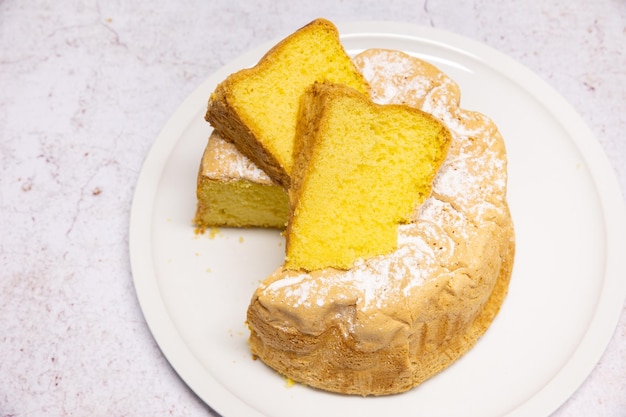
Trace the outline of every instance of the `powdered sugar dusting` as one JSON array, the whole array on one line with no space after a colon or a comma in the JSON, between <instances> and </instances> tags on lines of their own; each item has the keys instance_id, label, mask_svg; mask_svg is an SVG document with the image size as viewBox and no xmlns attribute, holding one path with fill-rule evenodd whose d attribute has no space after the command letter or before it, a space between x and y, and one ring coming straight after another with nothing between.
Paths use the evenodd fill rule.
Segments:
<instances>
[{"instance_id":1,"label":"powdered sugar dusting","mask_svg":"<svg viewBox=\"0 0 626 417\"><path fill-rule=\"evenodd\" d=\"M395 51L378 50L376 56L364 54L359 55L353 59L365 78L370 83L372 100L380 104L404 103L419 107L427 92L443 81L444 77L440 77L440 72L425 62L417 62L408 60L399 60Z\"/></svg>"},{"instance_id":2,"label":"powdered sugar dusting","mask_svg":"<svg viewBox=\"0 0 626 417\"><path fill-rule=\"evenodd\" d=\"M259 168L248 158L239 152L234 144L223 139L217 131L213 131L210 137L203 159L202 166L203 170L202 174L207 178L222 181L232 181L243 180L263 184L273 184L272 180L264 171Z\"/></svg>"}]
</instances>

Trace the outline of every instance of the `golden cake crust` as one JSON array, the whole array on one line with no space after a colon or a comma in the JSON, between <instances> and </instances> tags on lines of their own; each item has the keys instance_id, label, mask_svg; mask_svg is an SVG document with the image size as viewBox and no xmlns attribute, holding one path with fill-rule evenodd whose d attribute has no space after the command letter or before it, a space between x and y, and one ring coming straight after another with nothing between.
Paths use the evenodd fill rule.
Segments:
<instances>
[{"instance_id":1,"label":"golden cake crust","mask_svg":"<svg viewBox=\"0 0 626 417\"><path fill-rule=\"evenodd\" d=\"M417 107L438 118L450 129L452 140L448 155L434 181L432 195L416 210L411 223L401 226L398 233L398 249L391 254L358 261L352 269L345 271L328 268L307 273L280 268L262 283L252 297L246 317L251 331L250 344L252 353L278 372L298 382L333 392L362 395L384 395L406 391L441 371L470 349L489 326L499 309L507 292L515 250L513 226L506 201L507 163L503 140L494 123L482 114L459 109L460 98L458 86L436 68L404 53L384 50L367 50L353 59L371 85L373 99L380 103L403 103Z\"/></svg>"}]
</instances>

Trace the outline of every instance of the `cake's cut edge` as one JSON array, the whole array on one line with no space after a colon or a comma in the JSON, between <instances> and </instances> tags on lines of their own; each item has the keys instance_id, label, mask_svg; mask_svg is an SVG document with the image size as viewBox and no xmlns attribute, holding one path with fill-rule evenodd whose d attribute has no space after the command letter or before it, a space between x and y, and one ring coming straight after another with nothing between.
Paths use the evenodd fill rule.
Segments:
<instances>
[{"instance_id":1,"label":"cake's cut edge","mask_svg":"<svg viewBox=\"0 0 626 417\"><path fill-rule=\"evenodd\" d=\"M226 142L217 131L212 131L204 151L198 172L196 188L197 203L193 223L200 232L211 227L259 227L284 229L288 218L288 198L284 189L276 184L247 158L239 153L232 143Z\"/></svg>"}]
</instances>

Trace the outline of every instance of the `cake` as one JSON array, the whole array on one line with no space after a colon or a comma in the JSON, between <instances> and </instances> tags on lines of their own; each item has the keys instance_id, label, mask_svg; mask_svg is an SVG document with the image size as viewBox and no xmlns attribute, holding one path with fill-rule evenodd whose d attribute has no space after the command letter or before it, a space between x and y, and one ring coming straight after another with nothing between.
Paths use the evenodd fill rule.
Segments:
<instances>
[{"instance_id":1,"label":"cake","mask_svg":"<svg viewBox=\"0 0 626 417\"><path fill-rule=\"evenodd\" d=\"M284 189L273 182L265 173L239 152L233 144L223 139L217 131L213 129L201 160L196 186L197 204L195 216L193 222L199 230L214 227L251 227L284 228L287 222L289 210L288 198Z\"/></svg>"},{"instance_id":2,"label":"cake","mask_svg":"<svg viewBox=\"0 0 626 417\"><path fill-rule=\"evenodd\" d=\"M381 104L399 103L418 108L443 122L452 135L447 156L433 180L431 195L411 213L409 221L399 226L397 233L397 249L388 254L359 258L350 269L325 268L308 271L280 267L261 283L253 295L247 311L250 351L272 369L296 382L332 392L365 396L395 394L409 390L449 366L472 347L493 321L507 293L515 249L513 226L506 199L507 179L507 158L503 140L495 124L485 115L461 109L459 88L452 80L433 66L401 52L376 49L365 51L354 58L354 62L369 83L371 98Z\"/></svg>"},{"instance_id":3,"label":"cake","mask_svg":"<svg viewBox=\"0 0 626 417\"><path fill-rule=\"evenodd\" d=\"M449 366L473 346L494 320L507 293L515 250L514 230L506 199L507 161L503 139L494 123L483 114L460 109L460 89L450 78L430 64L398 51L371 49L353 57L353 63L368 85L371 99L380 104L403 104L420 109L441 121L452 134L447 156L433 180L431 193L397 229L397 248L391 253L357 259L350 269L325 268L308 271L280 267L262 282L252 296L247 312L247 321L250 331L249 345L252 353L272 369L296 382L332 392L365 396L395 394L409 390ZM227 125L234 118L229 113L224 124L212 121L224 135L214 132L207 146L217 153L203 159L198 179L198 198L207 199L208 194L200 192L211 181L224 183L223 195L233 192L242 184L262 184L281 192L291 184L290 169L276 169L276 160L265 161L265 152L238 139L243 127ZM249 206L246 215L253 226L262 215L254 211L288 210L286 197L262 208ZM217 120L231 87L226 86L211 97L207 116L209 120L212 106ZM213 172L202 168L221 158L225 162ZM236 198L222 208L225 214L239 205ZM253 143L257 136L244 132Z\"/></svg>"},{"instance_id":4,"label":"cake","mask_svg":"<svg viewBox=\"0 0 626 417\"><path fill-rule=\"evenodd\" d=\"M446 154L451 134L438 119L413 107L397 104L380 105L373 102L369 96L344 85L327 83L314 83L303 95L297 124L291 187L289 191L291 205L290 218L286 232L286 269L314 270L331 267L349 270L357 259L390 253L397 248L397 231L399 224L408 222L415 209L430 195L432 181Z\"/></svg>"},{"instance_id":5,"label":"cake","mask_svg":"<svg viewBox=\"0 0 626 417\"><path fill-rule=\"evenodd\" d=\"M293 161L293 147L299 101L305 89L315 82L330 82L348 85L364 93L368 92L368 85L342 46L337 29L332 23L324 19L317 19L288 36L266 53L254 67L241 70L231 75L218 85L210 97L205 118L226 139L235 143L240 152L249 158L276 183L288 189Z\"/></svg>"}]
</instances>

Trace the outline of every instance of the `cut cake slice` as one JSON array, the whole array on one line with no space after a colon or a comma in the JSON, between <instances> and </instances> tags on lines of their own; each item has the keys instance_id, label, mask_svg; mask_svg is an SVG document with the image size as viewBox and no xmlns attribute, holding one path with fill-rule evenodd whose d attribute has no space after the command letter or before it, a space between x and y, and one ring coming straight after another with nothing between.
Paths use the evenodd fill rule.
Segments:
<instances>
[{"instance_id":1,"label":"cut cake slice","mask_svg":"<svg viewBox=\"0 0 626 417\"><path fill-rule=\"evenodd\" d=\"M405 105L377 105L367 96L345 85L321 83L312 85L302 98L297 128L292 177L292 186L289 190L291 210L286 232L287 250L285 268L290 269L316 270L328 267L350 269L357 258L388 254L397 248L398 225L407 222L416 209L430 194L433 180L446 155L451 136L445 125L429 114Z\"/></svg>"},{"instance_id":2,"label":"cut cake slice","mask_svg":"<svg viewBox=\"0 0 626 417\"><path fill-rule=\"evenodd\" d=\"M241 70L231 75L218 85L210 98L205 118L228 140L236 144L237 148L275 181L286 188L290 186L290 177L293 161L293 146L299 101L306 88L315 82L326 81L348 85L364 93L368 91L368 85L342 46L337 29L329 20L317 19L292 34L274 46L254 67Z\"/></svg>"}]
</instances>

